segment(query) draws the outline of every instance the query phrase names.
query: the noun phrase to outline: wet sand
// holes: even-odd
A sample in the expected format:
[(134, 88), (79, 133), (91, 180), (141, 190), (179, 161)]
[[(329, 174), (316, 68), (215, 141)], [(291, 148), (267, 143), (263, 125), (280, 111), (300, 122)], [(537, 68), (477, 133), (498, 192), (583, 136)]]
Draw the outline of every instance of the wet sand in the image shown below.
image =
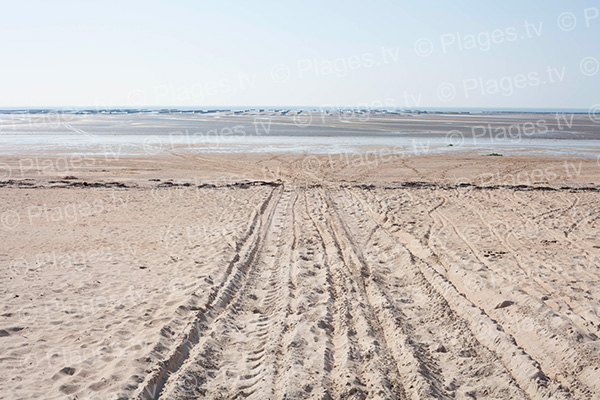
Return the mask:
[(456, 131), (467, 137), (509, 139), (526, 138), (579, 139), (600, 139), (600, 121), (596, 115), (584, 113), (565, 114), (555, 113), (472, 113), (401, 113), (372, 110), (358, 111), (320, 111), (296, 110), (287, 112), (253, 112), (238, 113), (231, 111), (200, 113), (157, 113), (141, 112), (106, 114), (71, 114), (59, 113), (37, 114), (0, 114), (0, 134), (30, 134), (130, 135), (171, 135), (184, 134), (209, 137), (238, 135), (255, 136), (382, 136), (415, 134), (420, 136), (443, 137), (449, 132)]

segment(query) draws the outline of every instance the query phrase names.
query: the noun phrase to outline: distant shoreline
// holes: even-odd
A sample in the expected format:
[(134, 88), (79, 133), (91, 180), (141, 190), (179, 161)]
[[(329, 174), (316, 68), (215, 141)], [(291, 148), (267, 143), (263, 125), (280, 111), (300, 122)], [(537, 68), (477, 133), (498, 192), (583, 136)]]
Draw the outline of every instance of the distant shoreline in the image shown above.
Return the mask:
[(143, 107), (139, 108), (133, 107), (112, 107), (108, 108), (86, 107), (0, 107), (0, 114), (38, 114), (49, 113), (102, 114), (107, 113), (112, 114), (125, 113), (129, 114), (146, 113), (197, 113), (202, 114), (207, 113), (230, 112), (261, 113), (267, 113), (278, 112), (282, 113), (303, 111), (310, 112), (358, 112), (395, 115), (416, 114), (446, 114), (450, 115), (463, 114), (541, 114), (545, 115), (552, 114), (588, 114), (590, 110), (581, 108), (571, 109), (542, 109), (526, 108), (520, 109), (466, 108), (462, 109), (456, 108), (449, 109), (439, 108), (403, 109), (354, 107), (320, 107), (316, 106), (298, 107), (288, 107), (279, 106), (275, 107)]

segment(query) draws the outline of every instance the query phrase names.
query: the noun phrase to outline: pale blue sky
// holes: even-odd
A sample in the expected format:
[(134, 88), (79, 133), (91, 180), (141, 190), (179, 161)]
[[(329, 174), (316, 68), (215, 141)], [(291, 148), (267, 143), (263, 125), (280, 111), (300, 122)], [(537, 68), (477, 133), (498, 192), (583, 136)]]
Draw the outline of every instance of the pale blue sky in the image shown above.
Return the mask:
[(5, 2), (0, 18), (1, 61), (0, 106), (181, 106), (236, 105), (395, 106), (403, 108), (436, 107), (474, 107), (587, 108), (600, 102), (600, 1), (592, 1), (428, 1), (305, 1), (292, 3), (277, 1), (118, 1), (89, 2), (59, 1)]

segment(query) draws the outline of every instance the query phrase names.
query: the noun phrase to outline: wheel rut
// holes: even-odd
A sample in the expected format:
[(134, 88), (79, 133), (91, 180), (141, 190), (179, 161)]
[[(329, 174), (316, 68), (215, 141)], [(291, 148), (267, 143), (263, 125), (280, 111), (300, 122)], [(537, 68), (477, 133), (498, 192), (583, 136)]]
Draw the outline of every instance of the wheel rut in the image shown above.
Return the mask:
[[(193, 299), (193, 314), (182, 314), (178, 325), (187, 327), (165, 358), (153, 367), (134, 393), (141, 399), (247, 398), (252, 399), (443, 399), (466, 398), (493, 399), (550, 399), (589, 398), (594, 389), (593, 360), (592, 326), (583, 325), (592, 339), (572, 344), (570, 352), (555, 364), (567, 367), (570, 380), (564, 380), (551, 362), (573, 335), (552, 330), (556, 338), (540, 350), (533, 345), (537, 332), (522, 336), (515, 321), (529, 314), (517, 307), (495, 309), (501, 295), (521, 295), (525, 303), (553, 284), (536, 275), (537, 292), (519, 290), (519, 281), (492, 261), (484, 244), (471, 242), (459, 229), (461, 211), (477, 216), (470, 222), (489, 230), (497, 246), (512, 254), (526, 247), (526, 242), (504, 237), (485, 218), (502, 218), (501, 210), (474, 210), (464, 196), (479, 195), (491, 203), (498, 199), (485, 193), (477, 194), (418, 188), (395, 192), (326, 184), (302, 186), (285, 184), (247, 197), (244, 211), (229, 204), (215, 219), (219, 221), (244, 221), (228, 241), (221, 269), (211, 265), (210, 282), (209, 290)], [(525, 273), (532, 261), (529, 254), (516, 256), (511, 269)], [(588, 368), (580, 374), (570, 370), (577, 365)], [(566, 322), (580, 317), (576, 314), (561, 318)], [(575, 312), (578, 299), (568, 299)], [(165, 326), (164, 335), (176, 336)], [(482, 279), (493, 280), (473, 286)], [(565, 309), (554, 308), (559, 315)], [(586, 277), (595, 278), (593, 270)]]
[(362, 210), (392, 239), (403, 246), (410, 254), (412, 260), (431, 287), (447, 302), (448, 306), (459, 318), (463, 320), (476, 340), (493, 354), (504, 366), (519, 387), (532, 399), (559, 398), (569, 398), (568, 394), (562, 389), (558, 383), (549, 381), (540, 368), (539, 363), (517, 346), (512, 337), (503, 332), (502, 328), (481, 309), (468, 300), (450, 281), (443, 276), (435, 266), (441, 261), (432, 251), (411, 235), (396, 226), (386, 216), (382, 216), (373, 211), (368, 205), (369, 197), (364, 193), (359, 193), (354, 196), (360, 202)]
[(252, 221), (249, 231), (237, 242), (235, 256), (227, 266), (223, 279), (220, 284), (216, 285), (208, 297), (207, 305), (200, 307), (193, 321), (186, 330), (181, 340), (168, 357), (159, 364), (147, 377), (135, 393), (134, 397), (142, 399), (157, 399), (161, 397), (166, 386), (175, 379), (185, 365), (189, 363), (192, 354), (201, 342), (208, 340), (207, 333), (215, 330), (215, 326), (220, 322), (219, 317), (227, 308), (244, 284), (246, 277), (259, 249), (264, 241), (265, 227), (271, 224), (272, 216), (281, 195), (281, 188), (274, 188), (267, 198), (251, 217)]

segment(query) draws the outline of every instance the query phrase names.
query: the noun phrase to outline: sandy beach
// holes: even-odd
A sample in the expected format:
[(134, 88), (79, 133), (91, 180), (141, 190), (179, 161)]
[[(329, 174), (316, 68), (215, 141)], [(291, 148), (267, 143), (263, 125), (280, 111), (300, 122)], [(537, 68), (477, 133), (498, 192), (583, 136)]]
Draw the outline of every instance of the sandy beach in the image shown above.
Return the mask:
[(132, 1), (76, 2), (3, 2), (0, 90), (0, 400), (600, 400), (600, 40), (599, 2), (422, 2), (377, 0), (361, 4), (344, 1)]
[(18, 155), (4, 155), (0, 161), (11, 175), (0, 182), (1, 247), (0, 398), (157, 399), (227, 398), (402, 399), (595, 399), (600, 391), (600, 262), (600, 168), (596, 159), (521, 155), (489, 156), (473, 153), (401, 155), (377, 152), (342, 154), (170, 154), (118, 157), (86, 156), (87, 162), (60, 169), (65, 155)]

